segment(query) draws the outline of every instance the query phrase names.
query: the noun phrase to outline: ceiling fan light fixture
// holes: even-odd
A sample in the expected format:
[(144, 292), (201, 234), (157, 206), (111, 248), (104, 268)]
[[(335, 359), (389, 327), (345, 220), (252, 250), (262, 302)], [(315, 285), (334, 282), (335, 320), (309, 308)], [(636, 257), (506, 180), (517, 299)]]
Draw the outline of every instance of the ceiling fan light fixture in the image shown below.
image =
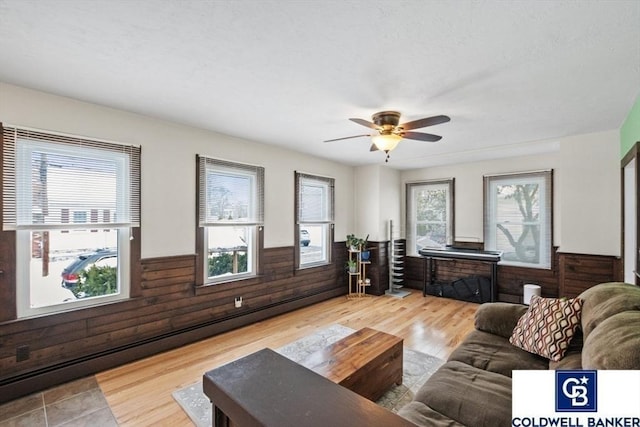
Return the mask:
[(402, 139), (401, 135), (391, 134), (383, 134), (381, 135), (377, 135), (372, 137), (372, 142), (378, 149), (387, 153), (395, 149), (398, 144)]

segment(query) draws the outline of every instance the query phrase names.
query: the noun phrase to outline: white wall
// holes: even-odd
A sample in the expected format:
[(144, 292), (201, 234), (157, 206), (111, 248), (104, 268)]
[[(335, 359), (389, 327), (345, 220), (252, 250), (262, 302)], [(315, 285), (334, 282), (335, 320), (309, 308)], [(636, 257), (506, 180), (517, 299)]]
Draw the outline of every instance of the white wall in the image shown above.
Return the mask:
[(402, 213), (403, 223), (405, 216), (404, 186), (406, 182), (435, 179), (455, 178), (455, 239), (465, 241), (483, 241), (483, 175), (550, 169), (554, 169), (554, 244), (562, 252), (619, 256), (621, 244), (620, 168), (618, 156), (619, 144), (616, 131), (598, 133), (568, 137), (557, 140), (557, 151), (549, 153), (410, 170), (401, 172)]
[(295, 152), (231, 137), (221, 134), (32, 90), (0, 83), (0, 121), (9, 124), (140, 145), (142, 146), (142, 258), (189, 254), (195, 253), (195, 228), (196, 220), (195, 197), (195, 155), (200, 154), (265, 167), (265, 247), (290, 246), (294, 244), (294, 170), (335, 178), (336, 239), (340, 240), (354, 229), (353, 211), (354, 173), (351, 167)]
[[(364, 238), (368, 233), (370, 241), (379, 241), (378, 224), (380, 200), (379, 182), (380, 180), (380, 168), (376, 165), (368, 165), (355, 168), (355, 228), (352, 233), (359, 237)], [(336, 236), (337, 240), (341, 236)]]
[[(368, 233), (370, 241), (385, 241), (389, 239), (388, 232), (388, 223), (390, 219), (394, 221), (394, 227), (400, 227), (400, 194), (398, 190), (400, 181), (400, 172), (383, 165), (369, 165), (355, 168), (356, 201), (355, 220), (355, 235), (364, 238)], [(339, 236), (335, 237), (339, 241)]]
[(607, 255), (621, 255), (621, 175), (619, 153), (619, 132), (613, 131), (563, 138), (560, 142), (560, 168), (562, 172), (562, 196), (560, 200), (561, 220), (563, 236), (560, 248), (561, 252)]
[(390, 239), (388, 226), (389, 220), (393, 220), (394, 233), (394, 238), (398, 238), (402, 224), (401, 219), (401, 192), (397, 192), (400, 185), (400, 171), (389, 168), (385, 166), (381, 166), (380, 183), (380, 195), (381, 203), (379, 211), (380, 215), (378, 225), (378, 231), (381, 236), (379, 240), (383, 241)]

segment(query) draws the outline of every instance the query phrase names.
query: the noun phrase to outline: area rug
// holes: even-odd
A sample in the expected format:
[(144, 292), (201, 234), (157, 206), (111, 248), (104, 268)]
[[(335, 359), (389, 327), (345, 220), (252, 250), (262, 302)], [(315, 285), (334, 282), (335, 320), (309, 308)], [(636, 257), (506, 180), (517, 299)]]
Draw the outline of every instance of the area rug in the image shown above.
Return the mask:
[[(381, 406), (395, 412), (412, 400), (414, 395), (420, 387), (444, 362), (440, 359), (433, 356), (410, 349), (404, 348), (403, 353), (403, 385), (395, 386), (385, 393), (376, 403)], [(335, 324), (274, 350), (277, 352), (296, 362), (303, 360), (309, 355), (325, 347), (354, 332), (355, 330), (341, 325)], [(208, 398), (202, 391), (202, 380), (174, 392), (171, 394), (197, 427), (207, 427), (212, 425), (211, 418), (211, 404)]]

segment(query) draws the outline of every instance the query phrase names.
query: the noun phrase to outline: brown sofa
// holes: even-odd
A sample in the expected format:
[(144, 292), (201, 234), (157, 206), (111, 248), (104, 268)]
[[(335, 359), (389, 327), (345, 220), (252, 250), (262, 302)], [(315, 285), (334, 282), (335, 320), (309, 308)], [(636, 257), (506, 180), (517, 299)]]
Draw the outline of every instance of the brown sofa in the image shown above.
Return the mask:
[(640, 287), (621, 283), (604, 283), (587, 290), (579, 296), (583, 301), (580, 326), (564, 357), (557, 362), (529, 353), (510, 344), (509, 339), (518, 320), (527, 310), (528, 306), (505, 303), (485, 303), (478, 308), (475, 319), (475, 328), (451, 355), (448, 360), (421, 388), (410, 403), (399, 411), (400, 415), (420, 426), (511, 426), (511, 370), (561, 369), (640, 369)]

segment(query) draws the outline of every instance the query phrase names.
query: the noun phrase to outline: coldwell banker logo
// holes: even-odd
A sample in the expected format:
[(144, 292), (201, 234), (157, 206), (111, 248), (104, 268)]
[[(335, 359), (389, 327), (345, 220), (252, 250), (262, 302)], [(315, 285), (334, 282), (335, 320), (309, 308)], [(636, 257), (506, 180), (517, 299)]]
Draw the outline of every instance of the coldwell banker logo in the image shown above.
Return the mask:
[(555, 408), (556, 412), (597, 412), (597, 371), (593, 370), (586, 370), (582, 371), (556, 371), (555, 384)]
[(512, 372), (512, 427), (640, 427), (640, 370), (591, 370), (547, 371), (533, 370), (519, 371)]

